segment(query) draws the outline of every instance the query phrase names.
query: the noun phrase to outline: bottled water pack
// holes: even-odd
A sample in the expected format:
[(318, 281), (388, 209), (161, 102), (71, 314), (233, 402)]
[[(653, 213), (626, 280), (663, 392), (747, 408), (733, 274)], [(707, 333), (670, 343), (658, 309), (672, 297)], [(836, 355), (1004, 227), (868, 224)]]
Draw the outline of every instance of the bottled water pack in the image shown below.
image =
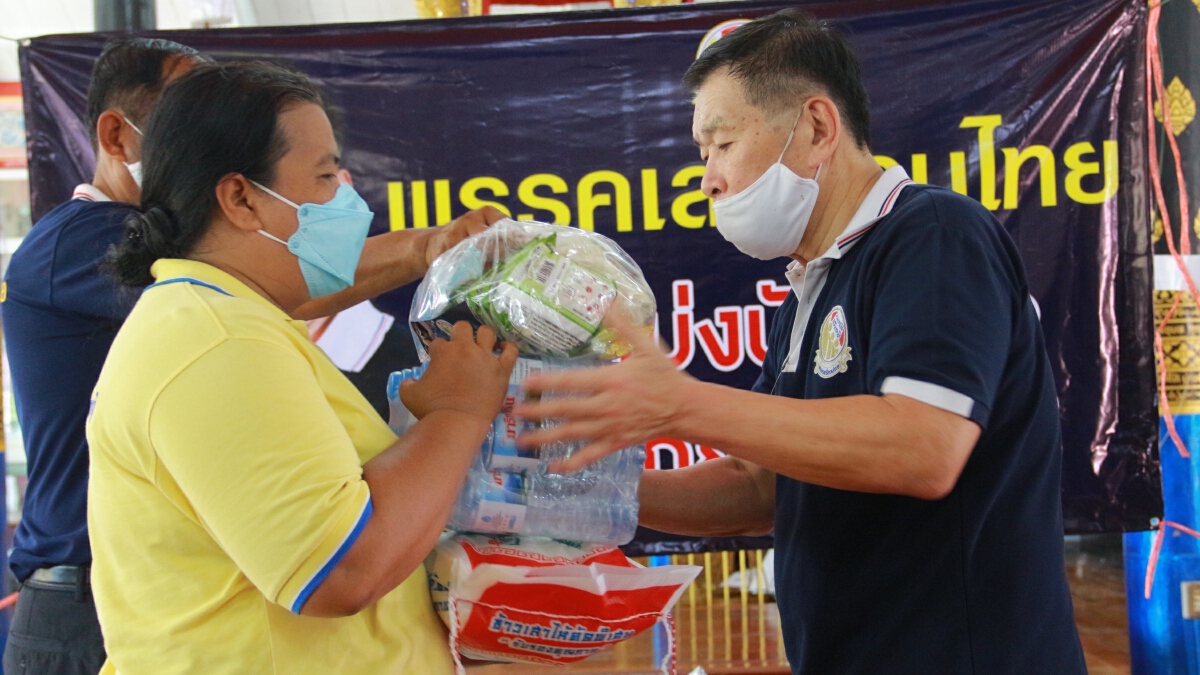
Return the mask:
[[(448, 527), (456, 531), (495, 534), (514, 534), (602, 544), (624, 544), (631, 540), (636, 529), (638, 506), (637, 490), (644, 464), (644, 446), (623, 449), (573, 474), (551, 473), (548, 468), (553, 462), (567, 458), (581, 447), (578, 443), (555, 443), (531, 450), (519, 448), (516, 441), (521, 433), (554, 423), (538, 423), (521, 420), (511, 412), (521, 397), (521, 383), (530, 374), (579, 366), (575, 363), (522, 357), (517, 360), (504, 404), (469, 471)], [(391, 428), (400, 435), (416, 420), (399, 399), (400, 384), (407, 379), (419, 379), (426, 369), (424, 365), (391, 374), (388, 385)]]

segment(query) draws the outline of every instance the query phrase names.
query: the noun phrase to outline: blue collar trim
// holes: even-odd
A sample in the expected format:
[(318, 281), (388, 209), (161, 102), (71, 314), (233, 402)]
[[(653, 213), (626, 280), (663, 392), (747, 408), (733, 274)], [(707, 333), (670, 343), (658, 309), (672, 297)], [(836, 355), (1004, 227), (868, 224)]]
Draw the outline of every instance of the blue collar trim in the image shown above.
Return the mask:
[(213, 290), (230, 297), (235, 297), (220, 287), (192, 278), (186, 277), (180, 277), (157, 282), (146, 287), (145, 291), (153, 288), (176, 283), (187, 283), (204, 287)]

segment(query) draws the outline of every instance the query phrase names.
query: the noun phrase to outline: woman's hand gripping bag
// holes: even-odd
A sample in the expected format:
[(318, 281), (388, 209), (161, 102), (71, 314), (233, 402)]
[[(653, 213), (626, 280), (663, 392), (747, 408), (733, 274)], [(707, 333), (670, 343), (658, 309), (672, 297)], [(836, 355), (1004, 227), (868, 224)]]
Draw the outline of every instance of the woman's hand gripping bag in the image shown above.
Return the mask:
[[(641, 567), (614, 547), (508, 536), (446, 534), (425, 562), (433, 604), (449, 629), (452, 652), (462, 674), (460, 657), (493, 661), (565, 664), (581, 660), (608, 646), (630, 638), (660, 621), (670, 625), (669, 612), (702, 568), (695, 566)], [(674, 672), (674, 645), (661, 664), (664, 672)]]

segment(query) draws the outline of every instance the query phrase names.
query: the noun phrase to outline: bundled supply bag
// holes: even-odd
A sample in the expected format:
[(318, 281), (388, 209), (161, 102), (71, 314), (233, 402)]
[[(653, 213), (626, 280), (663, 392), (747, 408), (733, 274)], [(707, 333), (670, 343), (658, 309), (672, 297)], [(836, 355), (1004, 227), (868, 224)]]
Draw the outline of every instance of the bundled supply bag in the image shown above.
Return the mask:
[[(520, 661), (544, 664), (565, 664), (583, 659), (612, 644), (626, 640), (659, 622), (667, 623), (671, 637), (669, 612), (702, 568), (695, 566), (641, 567), (610, 546), (511, 536), (493, 537), (453, 533), (445, 535), (425, 562), (433, 604), (449, 629), (452, 652), (461, 674), (461, 657), (497, 661)], [(673, 643), (661, 665), (664, 673), (674, 673)]]
[[(521, 356), (510, 380), (509, 395), (467, 477), (448, 527), (455, 531), (547, 537), (603, 544), (625, 544), (633, 538), (637, 522), (637, 490), (644, 464), (644, 446), (625, 448), (572, 475), (551, 473), (549, 466), (581, 449), (580, 443), (555, 443), (527, 450), (517, 444), (521, 433), (553, 422), (532, 423), (518, 419), (512, 412), (522, 395), (521, 383), (532, 374), (570, 368), (603, 367), (629, 351), (602, 322), (611, 311), (618, 310), (636, 326), (652, 331), (656, 303), (639, 267), (618, 245), (600, 234), (536, 222), (503, 220), (464, 240), (436, 259), (415, 293), (409, 320), (423, 361), (428, 361), (427, 347), (436, 339), (447, 339), (456, 321), (491, 327), (501, 339), (517, 344)], [(401, 434), (414, 420), (398, 398), (402, 381), (421, 377), (422, 367), (393, 374), (388, 389), (393, 429)]]
[(562, 226), (505, 219), (456, 245), (435, 261), (417, 290), (410, 313), (410, 322), (419, 348), (423, 350), (436, 338), (448, 338), (451, 326), (461, 319), (492, 327), (501, 339), (515, 343), (523, 355), (558, 358), (590, 358), (602, 361), (622, 356), (628, 351), (601, 322), (614, 307), (620, 307), (634, 325), (650, 327), (655, 315), (655, 299), (638, 266), (618, 245), (603, 235)]
[[(623, 449), (576, 473), (559, 475), (548, 470), (552, 462), (569, 457), (578, 444), (556, 443), (531, 450), (518, 447), (517, 437), (523, 432), (541, 425), (516, 418), (511, 409), (521, 398), (520, 383), (530, 374), (570, 367), (570, 363), (520, 357), (510, 380), (509, 394), (465, 480), (448, 527), (457, 531), (534, 536), (588, 541), (603, 544), (624, 544), (631, 540), (636, 530), (638, 506), (637, 491), (646, 458), (643, 445)], [(388, 386), (391, 428), (400, 435), (416, 420), (398, 398), (402, 381), (421, 377), (423, 366), (391, 374)]]

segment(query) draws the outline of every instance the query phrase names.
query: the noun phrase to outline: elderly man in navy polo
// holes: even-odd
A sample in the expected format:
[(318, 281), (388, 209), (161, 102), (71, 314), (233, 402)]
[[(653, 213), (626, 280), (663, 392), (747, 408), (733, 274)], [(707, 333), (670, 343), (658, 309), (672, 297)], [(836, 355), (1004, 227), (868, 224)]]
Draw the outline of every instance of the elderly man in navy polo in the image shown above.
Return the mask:
[(525, 445), (580, 438), (591, 443), (560, 468), (570, 471), (622, 447), (668, 435), (722, 448), (729, 456), (676, 471), (648, 472), (642, 481), (640, 521), (657, 530), (703, 536), (775, 533), (776, 588), (786, 649), (795, 674), (1080, 675), (1086, 672), (1064, 574), (1060, 492), (1061, 440), (1055, 386), (1022, 262), (1010, 237), (981, 204), (943, 188), (913, 184), (900, 166), (883, 171), (870, 153), (868, 102), (856, 58), (840, 34), (799, 11), (787, 10), (741, 26), (706, 49), (683, 79), (695, 95), (693, 135), (707, 166), (702, 187), (713, 200), (718, 230), (744, 253), (761, 259), (792, 258), (785, 275), (794, 291), (775, 314), (762, 374), (752, 393), (700, 382), (676, 370), (647, 337), (623, 331), (636, 348), (628, 360), (612, 367), (538, 377), (526, 389), (578, 392), (576, 397), (526, 405), (517, 412), (528, 418), (565, 419), (561, 426), (523, 436)]

